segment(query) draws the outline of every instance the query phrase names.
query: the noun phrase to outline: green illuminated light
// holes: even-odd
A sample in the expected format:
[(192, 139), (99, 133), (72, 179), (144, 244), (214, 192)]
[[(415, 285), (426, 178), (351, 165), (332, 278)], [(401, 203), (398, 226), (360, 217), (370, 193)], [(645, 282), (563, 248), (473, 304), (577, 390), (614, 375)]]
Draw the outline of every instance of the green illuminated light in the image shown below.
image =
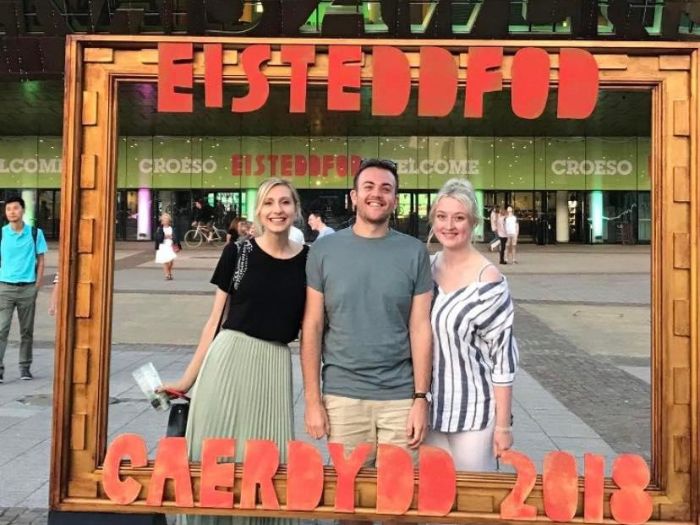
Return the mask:
[(244, 212), (243, 214), (248, 220), (253, 221), (254, 219), (253, 215), (255, 210), (257, 193), (257, 189), (250, 189), (246, 191), (246, 199)]
[(38, 95), (41, 91), (41, 83), (38, 81), (22, 81), (20, 85), (24, 94), (27, 95)]
[[(475, 241), (482, 241), (484, 238), (484, 221), (483, 219), (473, 231), (472, 239)], [(475, 195), (477, 203), (477, 209), (481, 214), (484, 209), (484, 192), (480, 190), (476, 190)]]
[(603, 242), (603, 192), (599, 190), (590, 192), (590, 207), (592, 234), (592, 243)]

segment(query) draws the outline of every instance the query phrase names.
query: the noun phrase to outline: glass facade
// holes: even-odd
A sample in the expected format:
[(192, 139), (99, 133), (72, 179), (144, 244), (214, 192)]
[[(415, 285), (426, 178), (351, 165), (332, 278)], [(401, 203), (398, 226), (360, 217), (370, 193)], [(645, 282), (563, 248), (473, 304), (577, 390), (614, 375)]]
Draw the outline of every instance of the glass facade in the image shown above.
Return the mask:
[[(257, 187), (264, 178), (275, 176), (287, 178), (300, 190), (305, 209), (325, 209), (332, 225), (345, 225), (353, 214), (348, 197), (354, 171), (362, 158), (373, 157), (391, 158), (399, 164), (401, 192), (394, 227), (424, 239), (428, 233), (427, 217), (432, 196), (451, 177), (469, 178), (483, 201), (485, 219), (493, 205), (512, 205), (520, 220), (522, 241), (554, 242), (557, 193), (564, 191), (568, 213), (568, 238), (570, 242), (600, 243), (650, 242), (651, 229), (649, 164), (650, 142), (648, 137), (492, 137), (414, 136), (402, 137), (346, 136), (303, 137), (295, 136), (183, 137), (152, 136), (148, 137), (120, 137), (117, 160), (117, 238), (123, 240), (149, 240), (160, 213), (168, 211), (182, 230), (190, 226), (194, 200), (203, 199), (215, 210), (216, 224), (224, 229), (235, 215), (251, 216)], [(6, 192), (26, 193), (32, 209), (29, 215), (54, 239), (59, 233), (61, 145), (59, 137), (1, 137), (0, 142), (0, 188), (7, 188)], [(486, 224), (475, 233), (478, 239), (490, 238), (490, 226)]]

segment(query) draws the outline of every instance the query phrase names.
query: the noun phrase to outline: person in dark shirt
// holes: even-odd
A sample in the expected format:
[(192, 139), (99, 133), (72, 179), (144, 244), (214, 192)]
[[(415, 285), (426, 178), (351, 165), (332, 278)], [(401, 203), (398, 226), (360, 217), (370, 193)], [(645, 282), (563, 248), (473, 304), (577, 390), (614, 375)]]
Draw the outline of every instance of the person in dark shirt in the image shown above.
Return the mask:
[(196, 200), (193, 208), (193, 212), (192, 216), (194, 225), (204, 223), (209, 219), (204, 217), (206, 212), (202, 199)]
[[(286, 443), (293, 438), (293, 412), (291, 356), (288, 344), (298, 337), (305, 304), (306, 283), (305, 270), (308, 247), (289, 240), (289, 229), (301, 212), (299, 196), (290, 183), (273, 177), (259, 187), (254, 220), (261, 236), (241, 243), (230, 242), (226, 245), (211, 280), (217, 288), (211, 313), (202, 331), (198, 347), (182, 378), (178, 382), (163, 388), (186, 392), (193, 387), (186, 434), (191, 461), (200, 461), (203, 438), (234, 438), (240, 444), (251, 438), (273, 440), (278, 444), (282, 462), (286, 462)], [(236, 461), (243, 461), (244, 446), (236, 447)]]
[(240, 223), (245, 221), (242, 217), (235, 217), (230, 223), (227, 231), (226, 240), (227, 243), (236, 242), (238, 241), (239, 235), (238, 231)]
[(205, 230), (208, 242), (212, 240), (213, 232), (213, 226), (215, 214), (214, 209), (203, 201), (202, 199), (197, 199), (193, 209), (193, 220), (192, 227), (200, 226)]

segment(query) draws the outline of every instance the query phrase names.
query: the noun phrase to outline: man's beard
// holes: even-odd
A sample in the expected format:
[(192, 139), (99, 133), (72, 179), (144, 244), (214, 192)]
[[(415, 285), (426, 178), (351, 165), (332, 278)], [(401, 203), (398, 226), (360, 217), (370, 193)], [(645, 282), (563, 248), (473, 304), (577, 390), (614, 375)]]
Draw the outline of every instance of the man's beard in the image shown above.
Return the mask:
[(361, 210), (358, 208), (357, 214), (364, 222), (369, 223), (375, 225), (382, 225), (388, 223), (391, 216), (391, 211), (387, 212), (386, 215), (376, 219), (368, 216)]

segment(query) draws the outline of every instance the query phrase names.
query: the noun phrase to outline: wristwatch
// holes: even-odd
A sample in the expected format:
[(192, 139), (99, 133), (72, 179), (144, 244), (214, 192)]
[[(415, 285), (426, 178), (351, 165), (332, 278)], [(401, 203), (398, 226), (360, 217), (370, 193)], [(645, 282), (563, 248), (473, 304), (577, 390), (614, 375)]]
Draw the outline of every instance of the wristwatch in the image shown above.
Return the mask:
[(413, 399), (424, 399), (429, 403), (433, 402), (432, 401), (432, 396), (430, 392), (417, 392), (413, 394)]

